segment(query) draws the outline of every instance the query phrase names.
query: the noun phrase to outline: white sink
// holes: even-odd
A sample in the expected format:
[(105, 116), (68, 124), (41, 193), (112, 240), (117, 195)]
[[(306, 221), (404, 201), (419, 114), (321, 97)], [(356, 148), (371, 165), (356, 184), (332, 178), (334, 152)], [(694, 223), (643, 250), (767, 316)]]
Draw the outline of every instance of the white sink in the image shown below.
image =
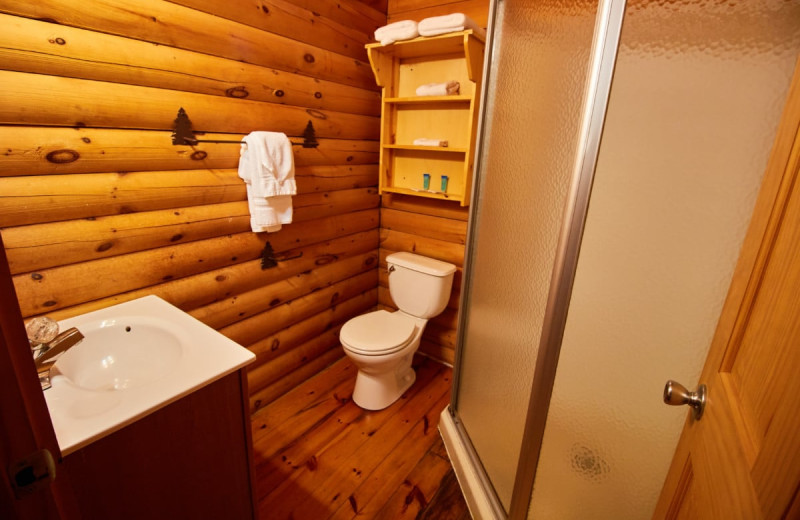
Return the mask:
[(121, 390), (148, 384), (168, 375), (175, 367), (183, 352), (182, 338), (171, 330), (175, 327), (168, 321), (147, 316), (134, 315), (83, 323), (79, 328), (85, 339), (62, 355), (58, 360), (52, 375), (61, 374), (74, 385), (82, 389), (98, 391)]
[(186, 313), (155, 296), (148, 296), (58, 322), (62, 331), (75, 326), (86, 338), (61, 355), (51, 371), (51, 388), (44, 392), (60, 448), (65, 455), (109, 434), (246, 365), (256, 359), (252, 353)]

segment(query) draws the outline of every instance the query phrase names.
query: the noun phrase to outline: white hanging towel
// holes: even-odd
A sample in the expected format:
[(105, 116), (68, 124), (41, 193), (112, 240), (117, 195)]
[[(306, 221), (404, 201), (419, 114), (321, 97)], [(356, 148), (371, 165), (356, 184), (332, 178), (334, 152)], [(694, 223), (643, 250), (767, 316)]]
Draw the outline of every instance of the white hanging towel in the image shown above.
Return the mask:
[(241, 149), (238, 175), (246, 182), (252, 232), (272, 232), (280, 230), (282, 225), (291, 223), (293, 212), (291, 196), (296, 194), (296, 188), (292, 144), (284, 133), (257, 131), (245, 136)]
[(420, 35), (417, 29), (417, 22), (410, 20), (403, 20), (377, 28), (374, 33), (375, 39), (380, 42), (383, 46), (399, 41), (415, 38)]
[(418, 27), (419, 34), (423, 36), (432, 36), (471, 29), (477, 34), (485, 37), (485, 31), (472, 19), (462, 13), (451, 13), (453, 14), (426, 18), (419, 22)]

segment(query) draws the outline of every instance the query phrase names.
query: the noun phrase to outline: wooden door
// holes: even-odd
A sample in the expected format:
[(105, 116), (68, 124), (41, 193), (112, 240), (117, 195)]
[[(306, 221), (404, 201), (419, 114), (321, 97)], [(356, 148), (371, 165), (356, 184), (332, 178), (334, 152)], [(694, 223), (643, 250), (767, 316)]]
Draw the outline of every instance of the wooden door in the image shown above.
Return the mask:
[[(0, 518), (27, 520), (79, 518), (68, 476), (59, 462), (60, 452), (30, 351), (12, 280), (4, 252), (3, 243), (0, 236), (0, 482)], [(7, 470), (12, 464), (42, 449), (48, 450), (56, 460), (56, 479), (49, 485), (16, 498)]]
[(701, 421), (688, 418), (653, 518), (724, 519), (800, 518), (800, 319), (800, 183), (797, 178), (800, 165), (800, 73), (796, 66), (795, 75), (751, 223), (700, 381), (708, 386), (707, 404)]

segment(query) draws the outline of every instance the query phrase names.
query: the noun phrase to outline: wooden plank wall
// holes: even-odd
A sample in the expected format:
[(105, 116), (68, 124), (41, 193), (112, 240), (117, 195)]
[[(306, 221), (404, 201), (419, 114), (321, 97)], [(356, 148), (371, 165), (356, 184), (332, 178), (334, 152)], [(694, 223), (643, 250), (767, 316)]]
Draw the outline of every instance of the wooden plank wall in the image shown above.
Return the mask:
[[(468, 214), (468, 208), (462, 208), (453, 202), (390, 194), (382, 195), (381, 212), (381, 235), (380, 256), (381, 266), (385, 268), (385, 259), (388, 254), (398, 251), (411, 251), (455, 264), (458, 268), (454, 282), (454, 289), (447, 309), (439, 316), (430, 321), (423, 336), (420, 351), (450, 364), (454, 361), (459, 302)], [(459, 12), (463, 12), (485, 27), (488, 16), (489, 0), (467, 0), (451, 2), (414, 0), (389, 0), (388, 15), (389, 22), (407, 19), (419, 21), (427, 17)], [(379, 299), (382, 308), (392, 309), (396, 308), (388, 292), (388, 279), (383, 268), (380, 276)]]
[(442, 0), (388, 0), (388, 21), (392, 22), (408, 19), (418, 21), (431, 16), (436, 16), (453, 13), (464, 13), (486, 29), (490, 0), (454, 0), (450, 1)]
[[(386, 0), (173, 0), (37, 0), (0, 0), (0, 143), (0, 226), (24, 317), (47, 314), (59, 319), (147, 294), (157, 294), (257, 353), (257, 361), (249, 372), (252, 410), (258, 409), (342, 356), (337, 333), (343, 321), (377, 306), (378, 296), (379, 198), (376, 191), (380, 100), (364, 49), (375, 28), (385, 23)], [(321, 145), (316, 149), (295, 148), (299, 195), (294, 198), (295, 221), (275, 234), (251, 233), (244, 185), (237, 175), (238, 144), (171, 145), (171, 129), (179, 107), (185, 108), (195, 128), (207, 138), (237, 140), (252, 130), (282, 131), (296, 140), (311, 119)], [(260, 257), (268, 241), (281, 260), (275, 268), (262, 270)]]

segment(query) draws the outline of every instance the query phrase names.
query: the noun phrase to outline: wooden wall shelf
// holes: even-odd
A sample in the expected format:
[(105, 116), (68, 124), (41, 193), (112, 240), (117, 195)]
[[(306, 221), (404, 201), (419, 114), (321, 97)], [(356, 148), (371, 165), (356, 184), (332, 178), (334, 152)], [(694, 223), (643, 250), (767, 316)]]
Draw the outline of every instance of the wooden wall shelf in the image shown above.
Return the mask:
[[(434, 37), (421, 37), (384, 46), (378, 43), (366, 45), (369, 58), (377, 84), (383, 88), (382, 100), (379, 192), (399, 193), (459, 202), (463, 206), (468, 205), (471, 191), (475, 141), (485, 41), (471, 30), (467, 30)], [(416, 90), (420, 85), (458, 81), (461, 90), (457, 95), (439, 96), (416, 96)], [(447, 147), (413, 145), (413, 140), (423, 138), (449, 141)], [(423, 190), (423, 176), (430, 173), (430, 190)], [(441, 188), (441, 176), (448, 176), (446, 191)]]

